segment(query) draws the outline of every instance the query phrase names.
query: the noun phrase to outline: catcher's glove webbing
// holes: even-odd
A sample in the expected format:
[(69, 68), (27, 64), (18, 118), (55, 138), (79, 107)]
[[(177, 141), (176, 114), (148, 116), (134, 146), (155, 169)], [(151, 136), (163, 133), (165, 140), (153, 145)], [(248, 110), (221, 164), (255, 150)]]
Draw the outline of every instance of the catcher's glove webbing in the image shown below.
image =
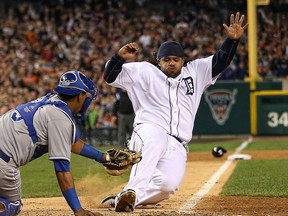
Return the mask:
[(142, 157), (140, 152), (132, 151), (134, 150), (124, 149), (119, 150), (111, 149), (106, 152), (109, 154), (109, 161), (102, 163), (105, 168), (106, 172), (111, 175), (116, 176), (117, 176), (122, 174), (131, 168), (132, 166), (140, 161)]

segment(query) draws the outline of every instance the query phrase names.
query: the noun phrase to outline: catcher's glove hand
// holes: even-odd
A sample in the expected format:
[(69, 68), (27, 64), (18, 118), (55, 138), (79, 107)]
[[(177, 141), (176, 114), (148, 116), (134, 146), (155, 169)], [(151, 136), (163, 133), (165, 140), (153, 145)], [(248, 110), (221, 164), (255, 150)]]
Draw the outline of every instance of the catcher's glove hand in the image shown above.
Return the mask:
[(142, 153), (127, 149), (116, 150), (114, 149), (107, 150), (108, 156), (105, 162), (102, 163), (107, 173), (114, 176), (117, 176), (122, 174), (128, 170), (135, 164), (139, 162), (142, 158), (141, 154)]

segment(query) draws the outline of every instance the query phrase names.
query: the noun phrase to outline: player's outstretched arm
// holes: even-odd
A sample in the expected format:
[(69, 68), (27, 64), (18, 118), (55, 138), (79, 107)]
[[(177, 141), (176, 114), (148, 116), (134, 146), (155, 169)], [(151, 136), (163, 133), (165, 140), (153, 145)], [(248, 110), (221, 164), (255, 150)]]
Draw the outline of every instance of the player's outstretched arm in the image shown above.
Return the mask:
[(139, 51), (139, 47), (137, 43), (133, 42), (131, 43), (129, 43), (120, 48), (118, 52), (113, 55), (109, 62), (107, 62), (107, 63), (104, 70), (104, 79), (107, 83), (111, 83), (115, 81), (117, 77), (122, 70), (122, 67), (125, 62), (131, 62), (135, 61)]
[(228, 26), (225, 24), (223, 24), (223, 26), (226, 31), (227, 38), (237, 40), (241, 38), (243, 36), (244, 32), (248, 25), (248, 23), (244, 24), (245, 16), (246, 15), (240, 15), (240, 12), (237, 12), (236, 15), (232, 14), (231, 13), (230, 20), (230, 25)]
[(248, 23), (247, 22), (244, 26), (245, 15), (240, 15), (239, 11), (235, 14), (237, 15), (231, 14), (230, 19), (230, 25), (223, 24), (224, 29), (225, 27), (227, 39), (226, 37), (226, 39), (221, 46), (213, 56), (212, 63), (212, 77), (216, 77), (217, 76), (225, 69), (229, 66), (236, 52), (239, 41), (239, 40), (243, 35), (248, 25)]
[(115, 81), (118, 75), (122, 70), (122, 67), (125, 62), (131, 62), (135, 61), (139, 51), (139, 47), (137, 43), (133, 42), (125, 45), (119, 49), (118, 53), (115, 53), (107, 64), (106, 64), (104, 72), (104, 79), (107, 83), (111, 83)]

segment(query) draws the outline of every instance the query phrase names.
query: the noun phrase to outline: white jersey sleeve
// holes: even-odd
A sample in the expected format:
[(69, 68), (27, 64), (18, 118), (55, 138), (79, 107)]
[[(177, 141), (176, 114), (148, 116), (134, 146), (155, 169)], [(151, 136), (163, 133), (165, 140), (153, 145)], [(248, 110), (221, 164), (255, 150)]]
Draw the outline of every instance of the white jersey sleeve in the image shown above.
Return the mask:
[(149, 65), (150, 67), (154, 67), (154, 66), (148, 63), (144, 62), (134, 62), (130, 63), (126, 63), (124, 65), (123, 63), (122, 70), (119, 74), (116, 79), (111, 85), (117, 87), (126, 89), (127, 88), (132, 87), (135, 83), (142, 79), (142, 80), (146, 78), (145, 73), (143, 73), (143, 68), (147, 68), (148, 71), (149, 69)]

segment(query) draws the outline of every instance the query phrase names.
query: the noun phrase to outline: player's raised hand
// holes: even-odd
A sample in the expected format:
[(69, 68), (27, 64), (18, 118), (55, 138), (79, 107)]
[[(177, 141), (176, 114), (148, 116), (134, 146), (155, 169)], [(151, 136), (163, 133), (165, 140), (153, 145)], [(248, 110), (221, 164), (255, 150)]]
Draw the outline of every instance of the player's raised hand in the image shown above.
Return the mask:
[(231, 14), (230, 19), (230, 24), (229, 28), (226, 24), (223, 24), (223, 28), (224, 27), (226, 31), (227, 37), (231, 39), (235, 39), (236, 40), (241, 38), (244, 32), (248, 25), (248, 23), (247, 22), (244, 26), (245, 15), (241, 15), (241, 17), (239, 12), (237, 12), (235, 17), (234, 14)]
[(119, 53), (120, 57), (124, 60), (129, 61), (135, 61), (137, 55), (139, 51), (139, 47), (137, 43), (133, 42), (131, 43), (129, 43), (120, 48)]

